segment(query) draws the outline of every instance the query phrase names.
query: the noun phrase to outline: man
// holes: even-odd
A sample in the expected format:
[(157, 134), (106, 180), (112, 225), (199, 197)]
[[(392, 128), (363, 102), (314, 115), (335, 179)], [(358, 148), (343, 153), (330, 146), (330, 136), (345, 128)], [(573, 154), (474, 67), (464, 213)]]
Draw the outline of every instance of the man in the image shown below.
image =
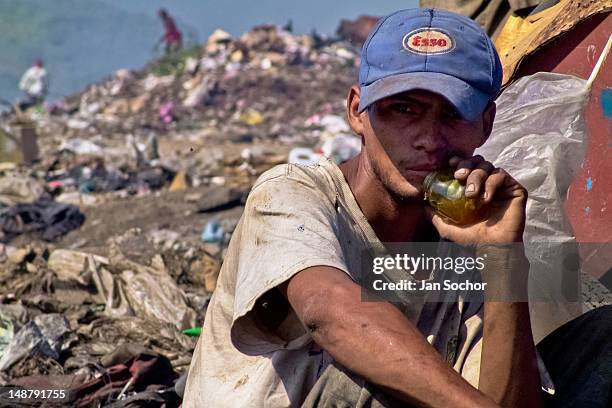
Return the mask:
[(182, 46), (182, 35), (176, 26), (174, 20), (165, 9), (160, 9), (158, 14), (161, 19), (163, 23), (165, 32), (158, 44), (163, 41), (165, 42), (165, 50), (166, 54), (180, 50)]
[(39, 104), (43, 102), (48, 92), (48, 80), (47, 73), (44, 67), (44, 63), (41, 59), (37, 59), (34, 64), (23, 75), (18, 86), (26, 95), (26, 99), (19, 103), (19, 109), (24, 110), (31, 106)]
[[(411, 298), (399, 304), (382, 301), (362, 301), (361, 270), (364, 254), (386, 250), (394, 242), (434, 242), (442, 238), (483, 251), (493, 248), (482, 273), (487, 299), (510, 291), (525, 300), (528, 263), (523, 252), (512, 246), (521, 242), (525, 220), (526, 190), (509, 175), (473, 153), (491, 133), (502, 74), (499, 59), (488, 37), (472, 20), (455, 14), (431, 9), (402, 10), (381, 19), (363, 46), (358, 86), (351, 87), (347, 100), (347, 114), (351, 127), (362, 139), (362, 153), (338, 167), (327, 159), (312, 167), (285, 165), (269, 170), (255, 183), (231, 242), (191, 365), (184, 402), (184, 407), (327, 407), (331, 406), (364, 407), (428, 406), (442, 407), (542, 406), (541, 386), (551, 389), (545, 369), (539, 371), (526, 302), (423, 302)], [(467, 195), (488, 207), (487, 218), (465, 227), (448, 224), (424, 205), (422, 183), (429, 172), (449, 165), (456, 168), (455, 177), (466, 185)]]

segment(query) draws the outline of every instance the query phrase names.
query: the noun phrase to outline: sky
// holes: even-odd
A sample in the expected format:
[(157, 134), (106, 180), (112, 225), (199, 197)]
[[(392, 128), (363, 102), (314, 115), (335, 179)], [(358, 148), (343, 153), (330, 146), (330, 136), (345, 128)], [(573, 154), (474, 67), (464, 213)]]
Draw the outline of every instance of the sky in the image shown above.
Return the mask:
[(341, 18), (355, 18), (362, 14), (380, 16), (405, 8), (418, 7), (418, 0), (309, 0), (305, 1), (287, 0), (164, 0), (102, 0), (127, 11), (144, 13), (156, 17), (157, 10), (161, 7), (165, 8), (180, 21), (195, 29), (201, 42), (218, 27), (234, 35), (238, 35), (248, 30), (254, 25), (264, 23), (272, 23), (283, 25), (291, 18), (296, 33), (309, 33), (314, 27), (319, 33), (333, 34)]

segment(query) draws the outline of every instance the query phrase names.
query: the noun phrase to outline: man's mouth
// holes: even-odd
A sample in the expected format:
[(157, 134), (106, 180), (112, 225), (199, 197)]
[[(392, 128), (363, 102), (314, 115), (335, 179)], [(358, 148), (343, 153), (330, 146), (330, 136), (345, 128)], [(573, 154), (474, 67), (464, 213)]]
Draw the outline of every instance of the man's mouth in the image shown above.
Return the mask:
[(421, 174), (426, 175), (437, 170), (442, 166), (438, 165), (428, 164), (430, 165), (420, 165), (416, 166), (404, 167), (404, 171), (413, 174)]
[(431, 172), (436, 170), (440, 168), (441, 166), (440, 164), (436, 164), (432, 163), (432, 164), (412, 165), (409, 167), (405, 167), (406, 170), (417, 171), (427, 171)]
[(402, 175), (408, 180), (415, 183), (421, 184), (424, 180), (426, 176), (432, 172), (437, 170), (443, 167), (439, 164), (425, 164), (421, 165), (415, 165), (407, 166), (403, 168)]
[(434, 170), (427, 169), (423, 170), (410, 168), (411, 169), (405, 169), (404, 172), (409, 174), (418, 175), (420, 176), (421, 175), (424, 177), (428, 174), (432, 172)]

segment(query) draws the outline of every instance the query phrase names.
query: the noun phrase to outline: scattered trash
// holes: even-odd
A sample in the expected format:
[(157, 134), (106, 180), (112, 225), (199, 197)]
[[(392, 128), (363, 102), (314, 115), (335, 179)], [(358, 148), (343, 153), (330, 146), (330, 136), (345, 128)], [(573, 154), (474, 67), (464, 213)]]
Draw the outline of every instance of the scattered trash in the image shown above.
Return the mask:
[(344, 118), (336, 115), (325, 115), (318, 121), (318, 125), (323, 127), (325, 131), (329, 132), (330, 134), (345, 133), (349, 132), (350, 128), (346, 122)]
[(20, 149), (20, 143), (18, 139), (2, 127), (0, 125), (0, 161), (5, 162), (18, 162), (23, 159), (23, 155)]
[(86, 129), (90, 127), (90, 123), (84, 120), (83, 120), (76, 118), (72, 118), (67, 121), (67, 126), (72, 129), (82, 130)]
[(335, 163), (339, 164), (357, 155), (361, 150), (361, 139), (353, 136), (343, 135), (338, 135), (325, 141), (322, 146), (322, 151), (325, 156), (331, 158)]
[(203, 230), (201, 237), (202, 241), (209, 243), (219, 243), (223, 242), (224, 238), (224, 231), (219, 221), (217, 220), (210, 220), (206, 225)]
[(49, 357), (55, 360), (59, 359), (59, 354), (66, 345), (65, 341), (68, 335), (71, 331), (68, 321), (62, 316), (58, 314), (45, 314), (34, 317), (34, 320), (23, 327), (16, 333), (0, 358), (0, 371), (5, 371), (20, 360), (34, 353)]
[(288, 159), (288, 163), (302, 165), (309, 165), (316, 164), (320, 159), (322, 155), (318, 153), (315, 153), (313, 149), (309, 148), (300, 147), (296, 147), (290, 151)]
[(174, 389), (176, 393), (181, 399), (183, 398), (187, 380), (188, 372), (184, 372), (176, 382), (174, 388)]
[(258, 125), (262, 123), (263, 123), (264, 119), (261, 113), (257, 111), (253, 110), (250, 110), (240, 115), (240, 120), (246, 124), (252, 126)]
[(68, 151), (80, 155), (85, 155), (89, 154), (96, 155), (102, 153), (102, 148), (94, 143), (90, 141), (82, 139), (76, 138), (78, 139), (70, 139), (65, 141), (60, 145), (59, 150), (62, 151)]
[(101, 358), (102, 364), (99, 368), (99, 375), (90, 377), (82, 374), (75, 374), (48, 376), (28, 376), (13, 380), (9, 385), (23, 387), (27, 389), (61, 389), (66, 391), (64, 403), (70, 406), (80, 408), (93, 406), (120, 407), (146, 406), (151, 407), (176, 407), (180, 406), (180, 400), (174, 391), (174, 383), (178, 376), (174, 370), (168, 358), (142, 346), (130, 343), (126, 343), (119, 346), (111, 352)]
[(59, 203), (49, 200), (40, 200), (33, 203), (20, 204), (0, 210), (0, 232), (4, 235), (0, 238), (0, 242), (8, 242), (17, 236), (24, 233), (35, 232), (40, 233), (40, 238), (46, 241), (51, 241), (66, 234), (68, 232), (81, 226), (85, 220), (85, 216), (79, 211), (78, 207), (72, 205)]
[(25, 247), (26, 248), (21, 248), (9, 246), (5, 246), (4, 250), (5, 250), (6, 259), (10, 262), (15, 265), (19, 265), (25, 262), (27, 258), (29, 258), (32, 254), (31, 248)]
[(69, 281), (76, 281), (83, 285), (89, 285), (92, 281), (92, 277), (89, 268), (89, 262), (95, 262), (95, 265), (108, 265), (109, 261), (107, 258), (97, 255), (63, 249), (55, 249), (50, 255), (48, 261), (48, 266), (56, 275), (59, 279)]
[[(198, 268), (194, 271), (196, 275), (193, 280), (196, 281), (201, 281), (202, 277), (205, 290), (209, 293), (213, 293), (216, 287), (219, 272), (221, 268), (221, 264), (220, 259), (216, 256), (207, 252), (203, 255), (201, 259), (200, 264), (193, 264), (202, 267)], [(220, 248), (216, 249), (220, 251)]]
[(192, 337), (196, 337), (201, 335), (202, 331), (202, 327), (195, 327), (193, 328), (187, 329), (182, 331), (182, 333)]
[(230, 34), (220, 29), (216, 29), (209, 37), (206, 44), (206, 52), (210, 54), (218, 53), (221, 49), (225, 49), (223, 45), (228, 43), (232, 41), (232, 38)]
[(172, 182), (169, 187), (169, 191), (175, 191), (187, 189), (189, 186), (186, 173), (183, 171), (179, 171), (175, 176)]
[(97, 291), (106, 302), (106, 308), (105, 313), (112, 316), (138, 316), (142, 318), (165, 322), (175, 325), (180, 329), (193, 326), (196, 318), (194, 311), (188, 306), (184, 295), (168, 273), (162, 259), (158, 255), (152, 260), (154, 266), (141, 265), (126, 258), (114, 244), (112, 254), (110, 258), (110, 268), (121, 272), (113, 275), (106, 267), (95, 262), (89, 262), (89, 269), (92, 274)]
[(3, 315), (0, 309), (0, 359), (1, 359), (5, 351), (10, 344), (13, 337), (14, 327), (12, 321), (9, 317)]
[(38, 200), (45, 193), (44, 186), (41, 182), (31, 177), (17, 174), (11, 172), (0, 177), (0, 204), (7, 206), (11, 206), (20, 203), (30, 203)]
[(167, 124), (171, 123), (175, 120), (173, 111), (174, 105), (172, 102), (166, 102), (168, 103), (164, 103), (159, 106), (159, 116), (162, 121)]

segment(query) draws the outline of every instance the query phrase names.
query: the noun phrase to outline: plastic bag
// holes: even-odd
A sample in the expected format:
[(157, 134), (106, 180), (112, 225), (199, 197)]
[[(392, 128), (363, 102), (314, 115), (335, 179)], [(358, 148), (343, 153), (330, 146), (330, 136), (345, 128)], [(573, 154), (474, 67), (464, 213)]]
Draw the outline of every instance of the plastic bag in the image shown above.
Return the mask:
[(0, 309), (0, 359), (1, 359), (5, 351), (10, 344), (14, 334), (14, 328), (13, 323), (9, 316), (4, 316)]
[(352, 158), (361, 152), (361, 139), (350, 135), (339, 134), (330, 139), (325, 140), (321, 148), (323, 155), (333, 160), (336, 164), (340, 164)]
[(288, 158), (288, 163), (292, 164), (305, 165), (312, 165), (317, 163), (321, 159), (321, 154), (315, 153), (313, 149), (306, 147), (294, 147), (290, 152)]
[(527, 221), (524, 237), (527, 257), (531, 263), (529, 289), (531, 318), (534, 337), (537, 342), (564, 323), (582, 314), (580, 289), (578, 285), (578, 298), (571, 299), (567, 298), (567, 276), (563, 274), (569, 259), (579, 259), (577, 245), (564, 210), (564, 204), (569, 185), (580, 167), (585, 153), (585, 127), (583, 112), (588, 93), (586, 80), (571, 76), (551, 73), (538, 73), (520, 79), (507, 88), (497, 100), (497, 114), (492, 133), (488, 141), (475, 152), (498, 166), (505, 169), (528, 190)]
[(12, 338), (9, 345), (5, 349), (0, 361), (0, 371), (7, 370), (20, 360), (32, 354), (39, 354), (57, 360), (61, 352), (66, 349), (69, 342), (68, 338), (71, 331), (70, 326), (66, 318), (59, 314), (44, 314), (37, 316), (30, 322), (21, 328)]

